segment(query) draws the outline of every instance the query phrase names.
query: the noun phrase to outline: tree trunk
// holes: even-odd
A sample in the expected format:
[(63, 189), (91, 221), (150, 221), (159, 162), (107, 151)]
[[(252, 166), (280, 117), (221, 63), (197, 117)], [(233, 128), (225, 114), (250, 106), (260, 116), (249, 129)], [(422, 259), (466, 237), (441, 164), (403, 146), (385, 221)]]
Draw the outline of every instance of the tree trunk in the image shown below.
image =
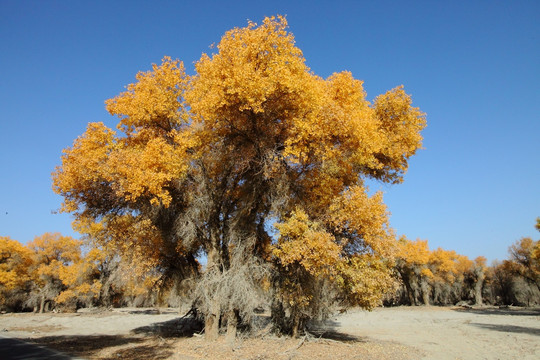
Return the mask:
[(219, 311), (216, 311), (214, 303), (210, 311), (205, 318), (205, 336), (206, 340), (212, 341), (216, 340), (219, 336)]
[(415, 306), (417, 305), (416, 301), (416, 297), (413, 289), (409, 281), (409, 279), (405, 279), (404, 282), (405, 287), (410, 306)]
[(429, 296), (429, 285), (427, 281), (427, 279), (423, 278), (421, 280), (421, 287), (423, 304), (426, 306), (428, 306), (430, 305)]
[(483, 305), (482, 290), (485, 277), (485, 276), (483, 271), (478, 274), (476, 283), (475, 284), (475, 304), (478, 305)]
[(300, 318), (298, 314), (296, 314), (293, 316), (292, 333), (293, 334), (291, 334), (293, 338), (298, 338), (300, 321)]
[[(219, 299), (211, 299), (210, 302), (209, 310), (205, 317), (205, 338), (210, 341), (216, 340), (219, 336), (219, 323), (220, 319), (221, 311), (219, 303)], [(214, 246), (208, 250), (207, 267), (207, 272), (215, 271), (219, 271), (219, 252)]]
[(40, 308), (39, 313), (43, 313), (45, 305), (45, 297), (43, 294), (41, 297)]
[(232, 310), (230, 310), (227, 314), (227, 333), (226, 338), (228, 342), (233, 342), (236, 338), (238, 322), (238, 311)]

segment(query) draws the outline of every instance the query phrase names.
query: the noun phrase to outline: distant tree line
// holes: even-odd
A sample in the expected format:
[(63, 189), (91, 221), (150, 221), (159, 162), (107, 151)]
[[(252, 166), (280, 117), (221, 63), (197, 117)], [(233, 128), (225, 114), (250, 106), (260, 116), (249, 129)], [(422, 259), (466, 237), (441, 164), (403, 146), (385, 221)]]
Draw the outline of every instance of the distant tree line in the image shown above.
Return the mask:
[(452, 305), (462, 303), (473, 305), (504, 305), (531, 306), (540, 304), (540, 242), (527, 237), (520, 239), (509, 247), (509, 259), (493, 262), (491, 266), (487, 266), (485, 257), (480, 256), (473, 260), (452, 250), (437, 249), (430, 251), (427, 240), (411, 241), (403, 237), (398, 240), (398, 249), (394, 269), (398, 285), (395, 292), (387, 296), (385, 305)]
[[(159, 306), (190, 307), (193, 302), (193, 288), (170, 279), (157, 267), (149, 269), (133, 263), (115, 250), (97, 247), (58, 233), (46, 233), (25, 246), (19, 242), (8, 237), (0, 237), (0, 311), (32, 311), (36, 312), (57, 311), (72, 311), (84, 307)], [(453, 305), (465, 302), (471, 305), (508, 305), (531, 306), (540, 305), (540, 241), (526, 237), (519, 240), (509, 247), (509, 258), (488, 266), (484, 257), (480, 256), (473, 260), (452, 250), (437, 249), (433, 251), (429, 249), (427, 240), (412, 241), (402, 236), (397, 243), (393, 269), (394, 279), (394, 289), (386, 293), (384, 302), (385, 306), (402, 305)], [(255, 302), (251, 306), (263, 305)], [(263, 283), (269, 279), (260, 279)]]
[(82, 241), (56, 233), (46, 233), (25, 246), (9, 237), (0, 237), (0, 309), (4, 311), (32, 311), (37, 312), (56, 311), (73, 311), (79, 308), (101, 306), (105, 307), (171, 305), (158, 297), (167, 286), (160, 281), (161, 275), (158, 268), (142, 273), (136, 271), (137, 267), (122, 259), (120, 254), (101, 248), (84, 245)]

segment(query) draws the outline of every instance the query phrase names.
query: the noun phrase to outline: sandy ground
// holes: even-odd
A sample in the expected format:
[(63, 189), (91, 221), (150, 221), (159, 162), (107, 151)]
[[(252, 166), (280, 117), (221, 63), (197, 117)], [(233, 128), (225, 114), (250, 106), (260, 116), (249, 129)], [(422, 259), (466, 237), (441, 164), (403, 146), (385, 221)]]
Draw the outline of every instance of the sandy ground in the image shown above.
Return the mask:
[(0, 335), (32, 342), (81, 358), (92, 359), (257, 359), (469, 359), (540, 359), (540, 309), (509, 309), (487, 308), (472, 309), (427, 307), (379, 308), (372, 312), (353, 310), (333, 318), (326, 326), (315, 329), (312, 335), (298, 339), (280, 338), (262, 331), (256, 339), (239, 338), (232, 344), (223, 338), (213, 343), (209, 343), (197, 333), (201, 330), (190, 320), (180, 318), (178, 313), (171, 309), (117, 309), (113, 311), (87, 311), (74, 314), (0, 314)]
[(472, 309), (429, 307), (400, 307), (396, 308), (377, 309), (373, 312), (355, 311), (337, 318), (339, 329), (349, 334), (384, 341), (392, 341), (421, 350), (425, 359), (540, 359), (540, 309), (502, 309), (486, 308)]

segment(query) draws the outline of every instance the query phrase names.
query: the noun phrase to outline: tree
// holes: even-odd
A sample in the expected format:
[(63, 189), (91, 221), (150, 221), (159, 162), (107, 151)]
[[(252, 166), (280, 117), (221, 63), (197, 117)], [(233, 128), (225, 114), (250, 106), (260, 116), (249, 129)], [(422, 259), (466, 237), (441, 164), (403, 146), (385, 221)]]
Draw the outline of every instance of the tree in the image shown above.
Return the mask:
[(433, 290), (433, 303), (439, 303), (446, 304), (451, 301), (452, 286), (455, 280), (456, 270), (456, 261), (457, 253), (452, 250), (447, 250), (440, 248), (438, 248), (430, 253), (429, 268), (433, 275), (430, 280), (431, 286)]
[[(90, 123), (86, 132), (64, 151), (61, 165), (53, 174), (53, 188), (65, 198), (61, 210), (74, 213), (78, 228), (94, 237), (103, 245), (115, 246), (142, 264), (158, 269), (163, 279), (174, 277), (178, 283), (195, 283), (195, 304), (205, 319), (206, 336), (217, 337), (220, 319), (234, 335), (237, 324), (249, 321), (254, 302), (245, 299), (274, 296), (274, 303), (284, 303), (294, 291), (299, 291), (307, 303), (302, 309), (310, 308), (321, 294), (321, 283), (330, 283), (337, 294), (332, 301), (345, 301), (371, 307), (379, 301), (393, 254), (393, 234), (388, 225), (387, 214), (380, 192), (370, 197), (362, 179), (368, 178), (394, 184), (402, 182), (411, 156), (420, 148), (425, 118), (400, 86), (368, 102), (361, 83), (348, 72), (337, 73), (324, 80), (310, 71), (283, 17), (266, 18), (260, 26), (250, 22), (247, 27), (228, 31), (217, 46), (217, 54), (203, 55), (196, 65), (196, 74), (188, 77), (181, 62), (165, 57), (161, 65), (153, 65), (152, 71), (136, 75), (138, 82), (127, 87), (127, 91), (106, 102), (108, 111), (119, 117), (118, 134), (101, 123)], [(317, 312), (291, 309), (281, 312), (285, 319), (274, 313), (274, 321), (290, 324), (290, 332), (297, 333), (304, 320)], [(196, 258), (201, 254), (207, 257), (206, 269), (202, 269)], [(286, 280), (296, 270), (295, 284), (287, 285)], [(277, 234), (271, 230), (272, 222), (277, 224)], [(313, 286), (303, 283), (308, 276)]]
[(488, 277), (492, 283), (492, 286), (495, 299), (495, 303), (510, 305), (519, 303), (518, 297), (520, 291), (516, 287), (516, 274), (514, 261), (504, 260), (501, 262), (495, 261), (488, 270)]
[(516, 273), (523, 277), (527, 281), (536, 287), (540, 291), (540, 241), (534, 241), (529, 236), (521, 239), (509, 247), (509, 251), (511, 259), (515, 264), (514, 268)]
[(96, 303), (100, 296), (103, 284), (101, 280), (100, 265), (102, 263), (104, 255), (99, 248), (92, 248), (83, 256), (75, 257), (72, 262), (59, 268), (58, 276), (65, 288), (55, 299), (56, 302), (74, 310), (80, 306), (89, 307)]
[(429, 279), (433, 277), (433, 273), (428, 266), (431, 255), (428, 245), (428, 241), (419, 239), (415, 241), (410, 241), (404, 235), (399, 239), (396, 263), (396, 268), (405, 287), (408, 299), (410, 305), (417, 305), (418, 292), (421, 291), (422, 301), (424, 305), (429, 305), (430, 294), (429, 287)]
[(46, 309), (47, 304), (53, 304), (62, 291), (67, 290), (67, 285), (62, 280), (74, 276), (75, 267), (73, 265), (80, 261), (81, 257), (81, 242), (68, 236), (63, 236), (59, 233), (46, 233), (37, 237), (27, 245), (32, 252), (33, 264), (31, 272), (34, 288), (27, 302), (32, 305), (37, 309), (38, 303), (40, 313)]
[(17, 241), (7, 237), (0, 237), (0, 308), (21, 309), (24, 299), (24, 294), (30, 290), (31, 279), (30, 270), (33, 262), (30, 250)]
[(484, 283), (486, 276), (486, 271), (487, 267), (486, 264), (487, 260), (484, 256), (480, 256), (475, 258), (471, 273), (473, 274), (474, 282), (474, 296), (476, 305), (483, 305), (483, 294), (482, 292)]

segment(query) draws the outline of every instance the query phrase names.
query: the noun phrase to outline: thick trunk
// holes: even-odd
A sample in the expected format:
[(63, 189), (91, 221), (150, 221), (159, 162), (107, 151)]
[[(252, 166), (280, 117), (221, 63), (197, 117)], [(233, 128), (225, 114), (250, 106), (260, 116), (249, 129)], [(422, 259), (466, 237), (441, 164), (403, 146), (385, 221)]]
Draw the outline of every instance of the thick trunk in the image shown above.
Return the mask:
[(403, 280), (404, 283), (407, 295), (409, 301), (409, 305), (413, 306), (417, 306), (415, 293), (411, 285), (408, 278)]
[(427, 281), (427, 279), (423, 278), (421, 280), (421, 287), (423, 304), (426, 306), (428, 306), (430, 305), (429, 298), (429, 285)]
[(232, 342), (236, 339), (237, 330), (238, 322), (238, 312), (234, 310), (230, 310), (227, 314), (227, 341)]
[(206, 315), (205, 320), (205, 336), (206, 340), (212, 341), (217, 339), (219, 336), (219, 311), (214, 310), (216, 309), (211, 309), (209, 313)]
[(413, 285), (411, 279), (413, 278), (411, 274), (407, 269), (399, 268), (399, 272), (406, 291), (407, 298), (410, 306), (416, 306), (417, 304), (416, 297), (416, 293), (414, 289), (413, 290)]
[(40, 308), (39, 313), (43, 313), (45, 305), (45, 298), (43, 294), (41, 297)]
[(477, 280), (475, 284), (475, 304), (478, 305), (483, 305), (482, 290), (485, 276), (483, 272), (478, 275), (478, 276)]
[(408, 292), (408, 298), (411, 306), (417, 306), (416, 296), (415, 295), (413, 290), (412, 289), (408, 289), (407, 294)]
[[(219, 324), (221, 311), (219, 303), (219, 299), (210, 299), (209, 310), (205, 317), (205, 338), (210, 341), (216, 340), (219, 336)], [(208, 253), (207, 266), (207, 272), (215, 271), (219, 271), (219, 251), (214, 247), (209, 249)]]
[(291, 334), (293, 338), (297, 338), (299, 334), (300, 320), (300, 319), (299, 315), (295, 314), (293, 318), (292, 329), (292, 334)]

